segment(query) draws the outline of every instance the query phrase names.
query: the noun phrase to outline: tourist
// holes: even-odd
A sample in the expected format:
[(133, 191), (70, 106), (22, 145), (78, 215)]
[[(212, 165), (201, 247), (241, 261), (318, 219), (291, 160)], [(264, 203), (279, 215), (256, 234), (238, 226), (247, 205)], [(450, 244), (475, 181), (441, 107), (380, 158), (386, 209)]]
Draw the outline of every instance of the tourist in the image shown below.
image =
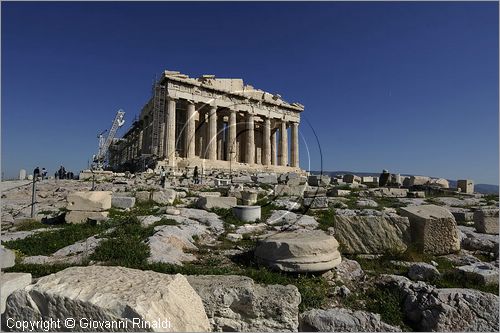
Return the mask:
[(63, 175), (62, 174), (62, 167), (63, 169), (62, 165), (61, 165), (57, 172), (58, 176), (58, 179), (62, 179)]
[(47, 171), (43, 166), (41, 173), (42, 180), (45, 180), (47, 177)]
[(199, 175), (198, 166), (195, 166), (193, 174), (194, 184), (198, 184), (200, 183), (199, 179)]
[(33, 178), (36, 182), (40, 176), (40, 170), (38, 166), (34, 169), (33, 174)]
[(160, 183), (161, 187), (164, 187), (165, 186), (166, 176), (166, 172), (164, 168), (165, 167), (161, 167), (160, 178)]
[(388, 185), (390, 175), (389, 171), (384, 169), (382, 173), (380, 174), (379, 181), (379, 187), (384, 187)]

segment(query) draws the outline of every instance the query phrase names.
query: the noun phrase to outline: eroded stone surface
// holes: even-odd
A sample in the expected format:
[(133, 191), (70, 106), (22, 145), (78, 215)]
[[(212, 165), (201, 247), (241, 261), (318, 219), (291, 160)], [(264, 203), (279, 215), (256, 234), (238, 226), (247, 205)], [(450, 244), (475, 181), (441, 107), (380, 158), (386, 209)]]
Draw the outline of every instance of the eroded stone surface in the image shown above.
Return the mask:
[(67, 205), (68, 210), (73, 211), (82, 211), (101, 212), (107, 210), (111, 208), (112, 192), (110, 191), (92, 191), (86, 192), (80, 191), (71, 193), (67, 196), (68, 206)]
[[(28, 286), (23, 290), (14, 292), (8, 300), (6, 313), (7, 317), (17, 320), (39, 320), (42, 310), (44, 316), (63, 320), (67, 318), (74, 318), (77, 324), (74, 330), (83, 330), (79, 325), (80, 318), (92, 318), (97, 320), (122, 321), (130, 321), (136, 318), (149, 321), (169, 319), (171, 323), (171, 331), (209, 331), (210, 327), (201, 299), (188, 282), (185, 277), (179, 274), (175, 275), (169, 275), (148, 271), (143, 271), (120, 267), (90, 266), (88, 267), (72, 267), (51, 275), (40, 278), (36, 284)], [(166, 331), (160, 328), (155, 331)], [(145, 329), (135, 329), (140, 332)]]
[(264, 237), (260, 239), (255, 251), (255, 255), (258, 260), (272, 268), (292, 272), (319, 272), (331, 269), (338, 265), (341, 261), (340, 253), (337, 251), (338, 243), (334, 237), (330, 236), (319, 230), (303, 232), (281, 232)]
[(158, 191), (154, 191), (151, 196), (151, 200), (156, 203), (162, 205), (172, 205), (175, 200), (177, 196), (177, 194), (175, 190), (171, 189), (164, 189), (166, 190)]
[(136, 199), (135, 197), (117, 196), (113, 196), (112, 199), (112, 207), (120, 208), (122, 209), (131, 208), (135, 206)]
[(459, 274), (463, 274), (467, 278), (475, 281), (483, 285), (494, 284), (498, 284), (499, 280), (499, 272), (498, 268), (490, 264), (482, 262), (479, 262), (468, 265), (461, 266), (456, 269)]
[(412, 239), (415, 245), (425, 253), (438, 255), (452, 253), (460, 250), (460, 243), (459, 234), (455, 220), (450, 211), (442, 207), (434, 205), (422, 205), (418, 206), (408, 206), (400, 209), (401, 215), (408, 217), (410, 221)]
[(410, 224), (407, 217), (373, 216), (335, 216), (335, 236), (342, 246), (344, 253), (357, 254), (378, 254), (398, 252), (404, 252), (407, 248), (410, 241)]
[(393, 275), (381, 276), (380, 283), (390, 287), (396, 287), (404, 294), (403, 309), (407, 318), (416, 330), (423, 331), (445, 331), (458, 332), (462, 331), (489, 332), (497, 332), (499, 328), (499, 296), (471, 289), (448, 288), (439, 289), (422, 282), (412, 282), (405, 277)]
[(479, 209), (474, 212), (474, 224), (477, 231), (481, 233), (494, 234), (499, 235), (499, 208), (485, 208), (483, 209)]
[(11, 267), (15, 265), (15, 255), (13, 251), (4, 247), (0, 245), (0, 268), (4, 269), (5, 268)]
[(4, 314), (6, 307), (6, 301), (9, 296), (14, 292), (22, 289), (30, 284), (32, 280), (31, 274), (27, 273), (0, 273), (0, 286), (1, 290), (0, 295), (0, 299), (1, 313)]
[(103, 212), (83, 211), (70, 211), (66, 213), (65, 218), (66, 223), (73, 224), (80, 224), (85, 223), (89, 220), (98, 221), (98, 222), (107, 220), (108, 216), (108, 212)]
[(300, 324), (299, 331), (312, 332), (397, 332), (402, 330), (398, 327), (392, 326), (382, 321), (379, 314), (376, 314), (364, 311), (357, 311), (341, 308), (333, 308), (326, 310), (316, 309), (310, 310), (300, 315)]
[(275, 210), (271, 215), (266, 222), (269, 225), (274, 226), (276, 230), (285, 230), (290, 231), (300, 229), (316, 229), (319, 224), (312, 216), (299, 214), (284, 210)]
[(439, 271), (432, 265), (427, 263), (421, 262), (419, 263), (413, 263), (409, 268), (408, 273), (408, 277), (413, 280), (418, 281), (430, 281), (436, 278), (440, 275)]
[(200, 236), (207, 233), (207, 227), (195, 222), (177, 226), (168, 225), (155, 227), (155, 233), (149, 238), (147, 243), (150, 248), (150, 256), (148, 259), (149, 262), (158, 262), (181, 265), (184, 262), (188, 262), (196, 260), (196, 256), (189, 251), (195, 251), (198, 249), (194, 243), (193, 236)]
[(207, 197), (200, 197), (197, 202), (197, 206), (202, 209), (209, 210), (213, 208), (219, 208), (230, 209), (237, 205), (237, 199), (234, 197), (213, 197), (209, 196)]
[(252, 279), (242, 276), (187, 276), (188, 281), (201, 297), (213, 331), (248, 331), (252, 332), (259, 331), (296, 331), (298, 326), (298, 306), (301, 300), (300, 294), (295, 286), (269, 285), (265, 286), (254, 283)]

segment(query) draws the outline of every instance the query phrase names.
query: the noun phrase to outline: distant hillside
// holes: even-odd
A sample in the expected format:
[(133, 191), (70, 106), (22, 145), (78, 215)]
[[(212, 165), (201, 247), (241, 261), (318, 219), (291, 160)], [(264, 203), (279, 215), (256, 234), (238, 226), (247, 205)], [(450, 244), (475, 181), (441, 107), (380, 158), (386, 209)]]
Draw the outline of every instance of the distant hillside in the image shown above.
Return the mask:
[[(479, 193), (488, 194), (499, 194), (499, 186), (490, 184), (475, 184), (475, 191)], [(381, 172), (375, 173), (363, 172), (341, 171), (323, 171), (322, 173), (325, 175), (334, 176), (338, 174), (353, 174), (359, 176), (379, 176)], [(456, 187), (456, 180), (448, 180), (450, 184), (450, 187)], [(311, 174), (319, 174), (321, 171), (311, 171)], [(400, 174), (403, 176), (411, 176), (413, 175), (407, 174)]]

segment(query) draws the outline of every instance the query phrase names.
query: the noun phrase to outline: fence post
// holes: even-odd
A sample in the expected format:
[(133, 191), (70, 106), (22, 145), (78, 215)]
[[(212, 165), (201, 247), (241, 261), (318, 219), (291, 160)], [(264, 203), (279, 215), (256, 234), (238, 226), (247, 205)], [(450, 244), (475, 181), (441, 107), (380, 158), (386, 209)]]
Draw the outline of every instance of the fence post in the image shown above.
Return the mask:
[(31, 218), (34, 218), (35, 212), (36, 193), (36, 176), (35, 174), (33, 178), (32, 193), (31, 211)]

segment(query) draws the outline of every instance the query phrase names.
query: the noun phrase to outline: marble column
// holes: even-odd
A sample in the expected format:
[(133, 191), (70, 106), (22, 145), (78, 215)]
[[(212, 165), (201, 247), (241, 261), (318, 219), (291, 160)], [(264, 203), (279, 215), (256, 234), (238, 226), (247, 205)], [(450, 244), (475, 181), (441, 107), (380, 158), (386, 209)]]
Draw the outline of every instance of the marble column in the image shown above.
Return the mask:
[(166, 136), (165, 144), (166, 148), (165, 153), (166, 151), (166, 158), (168, 159), (169, 165), (175, 165), (176, 135), (176, 100), (168, 98), (168, 106), (166, 116), (166, 133), (165, 138)]
[(299, 165), (299, 147), (298, 128), (298, 124), (297, 122), (293, 122), (292, 124), (291, 122), (291, 158), (290, 165), (293, 167), (298, 167)]
[(216, 147), (217, 139), (216, 134), (217, 136), (217, 108), (216, 106), (212, 106), (209, 112), (208, 127), (208, 143), (207, 141), (208, 147), (207, 146), (208, 154), (208, 159), (212, 160), (216, 160), (217, 156), (217, 151)]
[(186, 158), (191, 158), (195, 157), (195, 111), (196, 113), (194, 102), (188, 101), (186, 116), (185, 135), (185, 144)]
[(225, 160), (224, 151), (224, 124), (224, 120), (223, 116), (218, 116), (217, 119), (217, 159), (220, 160)]
[(162, 158), (166, 158), (166, 141), (167, 139), (165, 133), (166, 124), (164, 119), (160, 125), (159, 132), (158, 146), (153, 148), (156, 149), (157, 155), (158, 156)]
[(276, 144), (277, 138), (277, 131), (276, 129), (272, 129), (271, 132), (271, 148), (270, 146), (271, 154), (271, 165), (276, 165), (277, 163), (276, 157), (277, 153), (277, 148)]
[(143, 145), (143, 141), (144, 131), (142, 130), (140, 130), (138, 137), (138, 143), (139, 155), (142, 155), (143, 150), (144, 152)]
[(228, 156), (227, 160), (234, 162), (236, 161), (236, 152), (237, 146), (236, 135), (237, 131), (236, 118), (236, 111), (234, 110), (230, 110), (229, 119), (228, 137), (228, 141), (227, 142), (228, 146), (227, 153), (228, 151)]
[(133, 139), (132, 144), (132, 159), (134, 159), (137, 155), (137, 145), (136, 136), (134, 132), (133, 136), (132, 141)]
[(282, 166), (287, 166), (288, 162), (288, 140), (287, 129), (287, 125), (285, 121), (281, 121), (280, 128), (280, 153), (279, 164)]
[(250, 164), (254, 164), (255, 162), (255, 150), (254, 121), (254, 117), (252, 114), (248, 113), (246, 117), (246, 160), (245, 158), (246, 163)]
[(262, 139), (262, 164), (265, 165), (270, 165), (271, 161), (271, 135), (270, 130), (271, 132), (270, 126), (271, 126), (269, 117), (264, 119), (262, 134), (263, 132)]

